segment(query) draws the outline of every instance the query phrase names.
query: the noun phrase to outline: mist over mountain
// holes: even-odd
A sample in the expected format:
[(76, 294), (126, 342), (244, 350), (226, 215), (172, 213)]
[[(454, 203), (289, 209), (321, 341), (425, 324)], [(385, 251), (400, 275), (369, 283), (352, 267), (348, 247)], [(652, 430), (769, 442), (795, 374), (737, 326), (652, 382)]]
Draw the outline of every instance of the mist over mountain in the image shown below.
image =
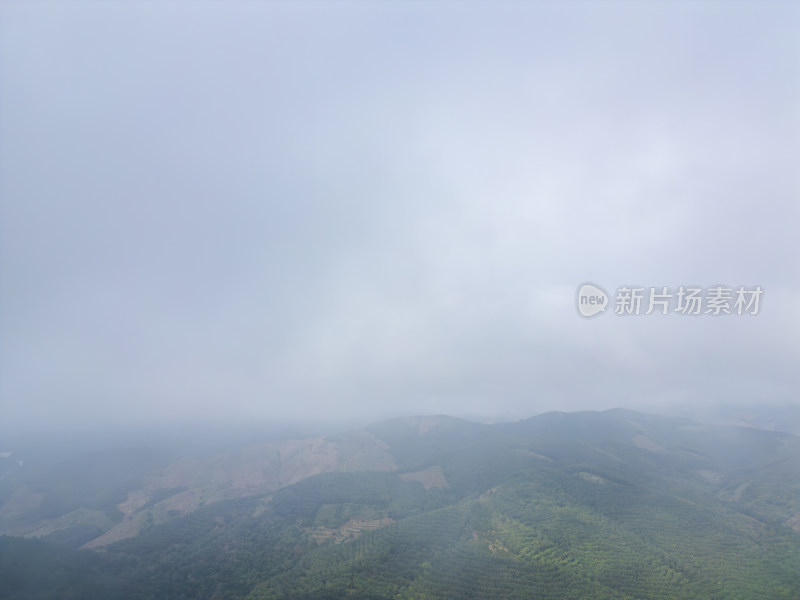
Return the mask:
[(670, 2), (547, 0), (101, 2), (80, 0), (0, 1), (0, 600), (310, 600), (357, 599), (796, 600), (800, 597), (799, 437), (800, 433), (800, 234), (800, 3), (758, 0)]
[(613, 409), (600, 412), (551, 412), (513, 423), (482, 424), (445, 416), (404, 417), (376, 423), (362, 429), (308, 438), (232, 444), (229, 450), (198, 455), (142, 446), (87, 454), (51, 464), (36, 472), (7, 468), (0, 483), (0, 598), (66, 598), (111, 595), (122, 598), (479, 598), (483, 597), (602, 598), (795, 598), (800, 584), (800, 438), (790, 433)]

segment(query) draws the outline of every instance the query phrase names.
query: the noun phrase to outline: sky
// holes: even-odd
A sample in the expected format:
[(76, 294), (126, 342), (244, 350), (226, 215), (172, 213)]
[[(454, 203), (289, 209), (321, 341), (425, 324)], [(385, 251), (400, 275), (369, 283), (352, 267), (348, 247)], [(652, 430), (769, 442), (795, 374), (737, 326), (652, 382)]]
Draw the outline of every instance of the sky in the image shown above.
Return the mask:
[[(0, 430), (204, 421), (213, 423), (315, 418), (370, 420), (408, 414), (447, 414), (493, 420), (525, 417), (549, 410), (597, 410), (621, 406), (641, 410), (717, 404), (799, 404), (800, 325), (800, 4), (791, 2), (20, 2), (0, 3)], [(619, 288), (713, 288), (762, 290), (757, 314), (645, 314), (615, 314)], [(590, 281), (609, 295), (607, 310), (590, 319), (578, 314), (577, 289)]]

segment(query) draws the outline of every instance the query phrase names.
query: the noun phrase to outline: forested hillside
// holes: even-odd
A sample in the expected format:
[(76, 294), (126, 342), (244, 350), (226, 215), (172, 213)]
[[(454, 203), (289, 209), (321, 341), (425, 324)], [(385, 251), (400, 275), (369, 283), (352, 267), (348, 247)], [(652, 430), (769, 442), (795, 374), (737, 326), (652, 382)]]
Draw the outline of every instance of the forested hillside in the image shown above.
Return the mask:
[(381, 422), (357, 434), (391, 457), (393, 470), (330, 471), (309, 476), (271, 493), (219, 501), (163, 523), (142, 526), (138, 535), (92, 551), (30, 539), (0, 537), (0, 598), (273, 599), (374, 598), (409, 599), (530, 598), (619, 599), (797, 599), (800, 595), (800, 440), (791, 434), (734, 427), (710, 426), (691, 421), (615, 410), (598, 413), (552, 413), (512, 424), (481, 425), (443, 416)]

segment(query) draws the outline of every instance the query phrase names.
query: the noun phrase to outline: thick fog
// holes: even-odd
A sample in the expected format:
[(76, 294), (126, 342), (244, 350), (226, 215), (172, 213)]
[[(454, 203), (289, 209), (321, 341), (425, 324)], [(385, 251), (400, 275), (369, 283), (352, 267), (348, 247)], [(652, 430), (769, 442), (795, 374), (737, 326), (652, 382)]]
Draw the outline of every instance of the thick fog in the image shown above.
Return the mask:
[[(0, 430), (17, 430), (119, 425), (351, 418), (366, 421), (396, 415), (439, 413), (498, 420), (560, 410), (624, 407), (647, 410), (721, 403), (796, 403), (800, 360), (800, 34), (800, 4), (784, 2), (690, 3), (507, 3), (3, 2), (0, 16)], [(650, 287), (676, 294), (680, 287), (731, 289), (730, 314), (645, 314)], [(604, 313), (588, 319), (578, 313), (577, 289), (591, 281), (611, 297)], [(615, 314), (617, 289), (628, 286), (646, 291), (640, 314)], [(734, 305), (739, 287), (763, 292), (741, 316)]]

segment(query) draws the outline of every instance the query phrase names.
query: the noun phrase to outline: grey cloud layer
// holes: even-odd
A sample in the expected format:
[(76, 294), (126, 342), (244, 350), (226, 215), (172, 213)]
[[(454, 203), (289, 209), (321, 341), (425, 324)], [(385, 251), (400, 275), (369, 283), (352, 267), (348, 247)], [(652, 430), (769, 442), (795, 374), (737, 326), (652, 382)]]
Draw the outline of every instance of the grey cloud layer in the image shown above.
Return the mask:
[[(800, 12), (794, 4), (448, 4), (8, 3), (0, 7), (0, 167), (2, 338), (1, 408), (7, 423), (201, 418), (426, 412), (519, 416), (555, 408), (659, 405), (664, 402), (742, 400), (795, 401), (800, 341), (797, 229), (800, 145)], [(751, 318), (578, 318), (573, 305), (576, 286), (588, 279), (604, 285), (763, 285), (764, 314)]]

